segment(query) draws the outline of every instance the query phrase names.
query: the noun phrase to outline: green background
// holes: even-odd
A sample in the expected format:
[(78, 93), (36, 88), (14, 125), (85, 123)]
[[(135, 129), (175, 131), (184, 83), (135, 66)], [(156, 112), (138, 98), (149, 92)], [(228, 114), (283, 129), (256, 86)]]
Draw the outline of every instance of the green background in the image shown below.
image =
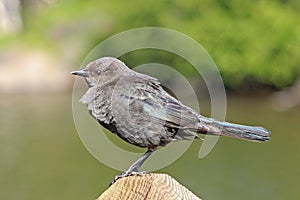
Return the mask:
[[(44, 52), (58, 60), (66, 71), (77, 69), (86, 55), (96, 44), (117, 33), (133, 28), (153, 26), (168, 28), (181, 32), (191, 37), (201, 44), (212, 57), (220, 71), (227, 90), (227, 120), (239, 123), (263, 125), (272, 131), (270, 142), (262, 144), (221, 137), (212, 152), (203, 159), (197, 159), (201, 141), (195, 141), (185, 154), (169, 166), (157, 171), (169, 174), (204, 200), (254, 199), (271, 200), (300, 198), (300, 122), (300, 106), (295, 106), (284, 110), (276, 109), (272, 103), (273, 94), (295, 84), (300, 74), (300, 2), (287, 0), (261, 1), (214, 0), (210, 1), (189, 0), (185, 1), (100, 1), (96, 0), (86, 1), (69, 0), (39, 1), (22, 1), (22, 11), (23, 27), (20, 32), (13, 34), (0, 34), (0, 53), (4, 55), (8, 51), (27, 51), (36, 50)], [(46, 199), (95, 199), (107, 188), (109, 183), (119, 171), (109, 168), (92, 157), (82, 144), (76, 131), (72, 116), (72, 82), (64, 92), (10, 93), (0, 93), (0, 199)], [(169, 53), (147, 50), (126, 55), (122, 58), (132, 66), (159, 59), (193, 80), (193, 73), (184, 61)], [(210, 116), (210, 98), (197, 93), (202, 114)], [(110, 136), (113, 141), (126, 149), (138, 151), (115, 136)], [(194, 86), (203, 87), (197, 81)], [(66, 78), (71, 80), (70, 75), (66, 73)]]

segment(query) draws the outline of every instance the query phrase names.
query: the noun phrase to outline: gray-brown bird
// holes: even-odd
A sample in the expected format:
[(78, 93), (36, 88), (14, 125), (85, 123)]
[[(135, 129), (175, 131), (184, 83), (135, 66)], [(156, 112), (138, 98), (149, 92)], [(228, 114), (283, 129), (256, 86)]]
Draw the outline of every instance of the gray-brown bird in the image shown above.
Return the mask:
[(90, 63), (84, 68), (80, 70), (71, 72), (72, 74), (84, 77), (89, 87), (89, 89), (81, 99), (82, 103), (87, 104), (90, 114), (104, 127), (117, 135), (124, 140), (134, 145), (148, 149), (146, 153), (142, 156), (122, 174), (116, 177), (117, 178), (139, 173), (139, 169), (144, 162), (158, 146), (164, 146), (172, 141), (188, 139), (199, 138), (197, 134), (207, 134), (221, 136), (227, 136), (251, 141), (262, 142), (269, 140), (270, 131), (264, 129), (266, 128), (241, 125), (220, 121), (202, 116), (167, 93), (162, 87), (158, 80), (145, 74), (138, 73), (130, 69), (121, 61), (112, 57), (104, 57)]

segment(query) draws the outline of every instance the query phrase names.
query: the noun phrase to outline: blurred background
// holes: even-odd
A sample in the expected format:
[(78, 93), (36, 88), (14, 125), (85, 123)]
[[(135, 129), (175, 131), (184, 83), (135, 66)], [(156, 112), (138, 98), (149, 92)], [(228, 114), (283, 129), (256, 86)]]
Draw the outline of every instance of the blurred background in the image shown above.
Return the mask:
[[(221, 138), (211, 153), (203, 159), (198, 159), (198, 152), (201, 145), (201, 141), (195, 141), (185, 154), (173, 164), (158, 171), (169, 174), (205, 200), (234, 199), (259, 199), (268, 200), (300, 198), (300, 75), (300, 1), (279, 0), (269, 1), (265, 0), (255, 1), (222, 0), (202, 1), (192, 0), (154, 1), (150, 3), (136, 0), (130, 1), (106, 1), (94, 0), (90, 1), (68, 0), (0, 0), (0, 176), (0, 199), (94, 199), (108, 187), (108, 183), (120, 172), (107, 167), (92, 157), (82, 144), (77, 134), (72, 117), (72, 88), (74, 79), (68, 72), (78, 69), (88, 52), (103, 40), (115, 34), (133, 28), (151, 26), (170, 28), (190, 36), (203, 46), (211, 56), (220, 70), (227, 92), (227, 121), (264, 126), (272, 131), (271, 139), (268, 143), (260, 144), (228, 138)], [(173, 67), (188, 78), (197, 92), (202, 114), (210, 116), (210, 101), (204, 83), (196, 77), (191, 66), (181, 58), (167, 52), (151, 50), (140, 50), (123, 55), (121, 59), (131, 66), (152, 62), (159, 62)], [(128, 149), (137, 150), (111, 135), (113, 141)]]

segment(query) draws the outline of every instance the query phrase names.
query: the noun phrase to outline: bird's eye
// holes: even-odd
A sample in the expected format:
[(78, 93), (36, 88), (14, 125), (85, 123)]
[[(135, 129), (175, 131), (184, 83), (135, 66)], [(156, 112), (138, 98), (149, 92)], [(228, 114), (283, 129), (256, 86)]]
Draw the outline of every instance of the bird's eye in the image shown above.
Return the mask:
[(98, 76), (99, 75), (101, 74), (101, 70), (95, 70), (95, 72)]

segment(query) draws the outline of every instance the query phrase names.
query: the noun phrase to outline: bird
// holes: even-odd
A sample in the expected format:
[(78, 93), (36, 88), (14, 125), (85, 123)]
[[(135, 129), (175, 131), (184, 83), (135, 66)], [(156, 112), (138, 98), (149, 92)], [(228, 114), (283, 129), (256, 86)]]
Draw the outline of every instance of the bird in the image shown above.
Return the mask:
[(114, 182), (120, 178), (132, 175), (145, 173), (138, 171), (147, 158), (160, 146), (164, 146), (173, 141), (197, 139), (201, 139), (200, 134), (204, 134), (220, 136), (227, 136), (244, 140), (259, 142), (264, 142), (270, 140), (270, 131), (262, 127), (235, 124), (203, 116), (178, 100), (165, 91), (162, 85), (156, 78), (131, 70), (125, 63), (118, 59), (113, 57), (103, 57), (89, 63), (83, 68), (79, 70), (71, 72), (71, 74), (83, 77), (86, 81), (88, 86), (87, 92), (81, 97), (80, 101), (87, 106), (89, 112), (93, 118), (99, 122), (102, 126), (132, 145), (147, 149), (147, 151), (123, 173), (116, 176)]

